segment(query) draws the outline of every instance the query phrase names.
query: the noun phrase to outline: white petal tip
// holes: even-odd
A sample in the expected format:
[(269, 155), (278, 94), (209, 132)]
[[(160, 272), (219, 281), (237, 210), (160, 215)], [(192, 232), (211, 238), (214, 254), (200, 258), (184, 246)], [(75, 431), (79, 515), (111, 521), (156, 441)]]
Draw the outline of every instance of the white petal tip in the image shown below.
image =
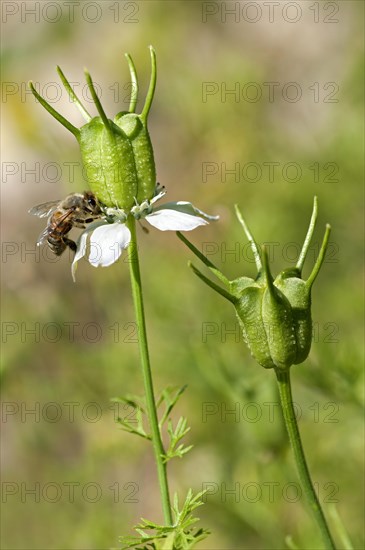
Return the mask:
[(189, 214), (171, 209), (161, 209), (150, 214), (145, 218), (152, 226), (162, 231), (190, 231), (202, 225), (208, 225), (208, 221), (198, 216)]
[(117, 261), (126, 247), (130, 244), (131, 236), (129, 229), (124, 224), (118, 223), (104, 225), (95, 229), (90, 238), (90, 246), (89, 263), (94, 267), (108, 267)]

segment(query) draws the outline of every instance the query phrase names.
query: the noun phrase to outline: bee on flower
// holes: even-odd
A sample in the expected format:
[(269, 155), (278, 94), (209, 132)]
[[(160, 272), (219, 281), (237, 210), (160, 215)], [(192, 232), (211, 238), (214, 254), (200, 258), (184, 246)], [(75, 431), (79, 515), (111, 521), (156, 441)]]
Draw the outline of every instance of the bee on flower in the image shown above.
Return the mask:
[[(152, 226), (162, 231), (189, 231), (219, 218), (215, 216), (209, 216), (188, 202), (180, 201), (157, 204), (166, 192), (156, 181), (156, 173), (153, 150), (148, 130), (147, 122), (155, 91), (157, 74), (155, 50), (150, 45), (151, 67), (151, 77), (145, 103), (140, 114), (135, 113), (138, 95), (138, 81), (135, 66), (130, 56), (126, 54), (132, 82), (132, 91), (129, 110), (118, 113), (113, 120), (108, 119), (98, 97), (90, 74), (85, 70), (86, 80), (99, 116), (92, 117), (80, 101), (61, 69), (57, 67), (58, 74), (71, 100), (79, 109), (86, 122), (80, 129), (75, 127), (40, 96), (30, 82), (31, 91), (44, 108), (57, 120), (74, 135), (79, 144), (84, 168), (91, 191), (100, 206), (100, 216), (84, 225), (84, 229), (74, 247), (69, 244), (73, 242), (64, 235), (64, 243), (76, 251), (72, 265), (72, 275), (74, 279), (78, 261), (86, 255), (88, 243), (90, 246), (89, 261), (94, 267), (111, 265), (118, 259), (131, 240), (131, 226), (135, 221), (144, 219)], [(72, 224), (62, 221), (64, 230), (70, 231)], [(52, 230), (57, 233), (58, 229), (56, 224)], [(36, 206), (30, 213), (36, 213)]]

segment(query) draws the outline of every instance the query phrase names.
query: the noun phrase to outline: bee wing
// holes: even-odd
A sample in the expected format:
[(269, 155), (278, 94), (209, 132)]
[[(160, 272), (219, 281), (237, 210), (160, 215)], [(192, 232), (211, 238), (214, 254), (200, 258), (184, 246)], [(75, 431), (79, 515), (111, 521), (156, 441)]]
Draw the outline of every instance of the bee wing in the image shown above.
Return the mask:
[(48, 227), (46, 227), (39, 236), (37, 241), (37, 245), (39, 246), (47, 241), (48, 234)]
[(47, 217), (55, 211), (58, 207), (60, 203), (59, 199), (58, 201), (51, 201), (43, 203), (40, 204), (35, 206), (28, 211), (30, 214), (35, 215), (41, 218)]

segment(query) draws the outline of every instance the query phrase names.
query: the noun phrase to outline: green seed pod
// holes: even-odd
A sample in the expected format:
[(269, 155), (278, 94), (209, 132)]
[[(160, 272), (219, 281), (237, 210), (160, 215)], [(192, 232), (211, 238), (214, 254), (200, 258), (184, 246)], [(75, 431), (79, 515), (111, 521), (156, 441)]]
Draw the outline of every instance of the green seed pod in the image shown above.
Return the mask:
[(136, 194), (137, 202), (139, 205), (145, 200), (151, 200), (154, 195), (156, 186), (156, 172), (152, 145), (147, 127), (138, 115), (127, 113), (119, 113), (114, 120), (116, 125), (127, 135), (132, 147), (134, 157), (135, 169), (138, 190)]
[(274, 284), (286, 296), (290, 303), (293, 314), (294, 332), (296, 336), (296, 357), (293, 364), (298, 364), (304, 361), (307, 357), (309, 353), (311, 345), (312, 333), (311, 302), (310, 288), (307, 286), (306, 282), (301, 279), (297, 269), (295, 268), (285, 270), (275, 279)]
[(323, 242), (317, 259), (315, 265), (309, 278), (305, 282), (301, 277), (302, 271), (304, 263), (310, 244), (317, 218), (318, 204), (315, 196), (312, 215), (307, 234), (296, 266), (282, 271), (275, 280), (274, 284), (287, 298), (290, 303), (293, 314), (294, 329), (296, 337), (297, 351), (296, 358), (293, 364), (301, 364), (307, 357), (311, 348), (312, 334), (311, 301), (311, 292), (312, 286), (319, 272), (323, 262), (328, 243), (330, 231), (330, 226), (326, 225), (326, 230)]
[[(238, 286), (234, 280), (231, 284), (231, 290), (236, 299), (234, 303), (236, 311), (243, 333), (244, 339), (256, 361), (265, 368), (285, 368), (293, 363), (296, 357), (296, 341), (293, 323), (293, 314), (291, 305), (285, 296), (273, 283), (268, 264), (266, 251), (264, 254), (264, 271), (261, 266), (256, 281), (248, 279), (244, 288), (241, 281)], [(261, 261), (257, 255), (256, 259)]]
[(137, 202), (139, 204), (146, 200), (151, 200), (155, 194), (156, 184), (156, 172), (152, 145), (148, 130), (147, 123), (149, 111), (153, 100), (156, 84), (156, 77), (157, 73), (156, 62), (156, 56), (152, 47), (150, 47), (151, 63), (151, 77), (149, 87), (146, 98), (145, 104), (140, 115), (134, 113), (138, 95), (138, 81), (134, 64), (130, 56), (126, 55), (130, 71), (132, 83), (132, 91), (131, 100), (128, 112), (122, 112), (117, 114), (114, 120), (115, 124), (126, 134), (132, 144), (138, 188), (136, 196)]
[[(270, 276), (267, 277), (267, 286), (265, 290), (262, 302), (262, 308), (261, 315), (266, 329), (267, 343), (272, 361), (276, 368), (285, 369), (295, 362), (296, 354), (296, 338), (293, 317), (293, 313), (291, 305), (289, 301), (281, 291), (275, 287)], [(264, 262), (267, 263), (267, 255), (264, 251)], [(252, 346), (252, 352), (255, 356), (255, 350)], [(268, 264), (266, 268), (268, 272)]]
[(256, 285), (253, 280), (253, 284), (244, 289), (235, 303), (236, 315), (243, 333), (244, 340), (250, 349), (256, 360), (259, 364), (266, 368), (273, 368), (274, 364), (271, 355), (267, 339), (267, 335), (265, 326), (261, 312), (265, 289)]
[(99, 115), (93, 119), (76, 95), (61, 69), (57, 68), (58, 72), (67, 92), (80, 111), (87, 122), (80, 130), (75, 127), (45, 101), (36, 91), (30, 82), (30, 86), (34, 95), (47, 111), (70, 131), (74, 134), (79, 143), (85, 172), (89, 184), (92, 191), (105, 206), (118, 208), (128, 212), (136, 203), (140, 204), (146, 200), (151, 200), (155, 194), (156, 184), (156, 173), (152, 146), (147, 127), (147, 121), (154, 94), (156, 83), (156, 57), (153, 49), (150, 45), (151, 63), (152, 67), (150, 83), (145, 102), (141, 114), (135, 114), (138, 92), (138, 82), (135, 67), (131, 58), (127, 55), (132, 84), (132, 93), (128, 112), (120, 112), (113, 121), (107, 118), (96, 92), (94, 85), (89, 73), (85, 71), (86, 80)]
[(100, 117), (96, 117), (80, 129), (79, 141), (85, 173), (91, 190), (103, 204), (110, 207), (114, 206), (127, 211), (135, 204), (138, 188), (138, 180), (135, 168), (134, 152), (130, 140), (112, 121), (108, 121), (110, 132), (106, 127)]
[(311, 301), (311, 288), (324, 260), (330, 232), (330, 226), (326, 225), (326, 230), (319, 255), (308, 281), (301, 280), (301, 272), (313, 233), (317, 214), (317, 200), (315, 196), (312, 217), (304, 244), (295, 268), (285, 269), (274, 281), (270, 271), (267, 252), (263, 246), (262, 259), (257, 245), (237, 207), (236, 213), (250, 244), (258, 271), (256, 280), (245, 277), (230, 281), (182, 235), (178, 234), (180, 238), (205, 264), (218, 279), (227, 287), (228, 291), (214, 283), (193, 266), (193, 270), (200, 278), (234, 305), (243, 334), (244, 339), (256, 361), (265, 368), (274, 368), (278, 370), (287, 370), (291, 365), (303, 362), (309, 354), (312, 336)]
[(244, 340), (250, 349), (258, 363), (266, 368), (273, 368), (274, 364), (270, 352), (267, 339), (267, 326), (266, 328), (261, 314), (266, 283), (264, 274), (260, 273), (256, 279), (245, 277), (241, 277), (230, 282), (230, 291), (232, 295), (237, 297), (234, 303), (237, 318), (241, 328)]

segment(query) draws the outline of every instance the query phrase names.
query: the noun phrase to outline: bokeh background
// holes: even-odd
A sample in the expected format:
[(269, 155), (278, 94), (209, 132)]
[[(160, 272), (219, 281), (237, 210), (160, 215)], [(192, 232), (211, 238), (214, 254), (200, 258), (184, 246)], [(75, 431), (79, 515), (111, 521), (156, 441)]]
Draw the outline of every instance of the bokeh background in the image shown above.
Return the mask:
[[(167, 187), (169, 200), (189, 200), (207, 212), (221, 215), (219, 222), (192, 232), (190, 239), (231, 278), (256, 273), (232, 205), (238, 203), (258, 241), (271, 244), (273, 273), (293, 264), (307, 229), (314, 194), (319, 196), (319, 220), (303, 275), (309, 274), (327, 222), (332, 223), (331, 249), (313, 291), (314, 337), (312, 351), (304, 365), (293, 367), (293, 389), (309, 464), (327, 514), (334, 502), (356, 548), (363, 548), (363, 332), (362, 328), (363, 126), (363, 2), (189, 2), (172, 1), (98, 2), (3, 2), (2, 91), (2, 273), (3, 384), (2, 475), (3, 488), (2, 541), (3, 549), (118, 549), (118, 536), (129, 533), (141, 516), (162, 521), (152, 453), (148, 443), (122, 431), (114, 418), (131, 415), (130, 408), (116, 410), (110, 398), (143, 392), (127, 264), (123, 259), (109, 269), (94, 269), (84, 261), (73, 284), (68, 253), (56, 261), (34, 245), (44, 223), (26, 213), (33, 205), (84, 189), (78, 146), (71, 135), (47, 114), (27, 91), (26, 84), (31, 78), (56, 108), (78, 126), (83, 121), (59, 85), (55, 67), (58, 63), (89, 106), (82, 71), (87, 65), (100, 91), (104, 107), (111, 117), (128, 106), (129, 76), (123, 52), (132, 54), (139, 74), (141, 107), (150, 75), (148, 44), (154, 44), (158, 60), (158, 83), (150, 123), (159, 181)], [(199, 546), (203, 549), (282, 549), (289, 534), (300, 548), (320, 548), (319, 534), (296, 490), (297, 477), (277, 403), (274, 374), (257, 366), (242, 342), (231, 306), (196, 279), (186, 264), (192, 256), (174, 234), (151, 230), (148, 235), (140, 231), (140, 249), (151, 356), (157, 393), (169, 385), (188, 385), (173, 417), (186, 416), (192, 429), (185, 441), (195, 447), (184, 459), (169, 463), (171, 489), (183, 499), (190, 486), (196, 491), (209, 486), (207, 501), (197, 514), (213, 534)]]

